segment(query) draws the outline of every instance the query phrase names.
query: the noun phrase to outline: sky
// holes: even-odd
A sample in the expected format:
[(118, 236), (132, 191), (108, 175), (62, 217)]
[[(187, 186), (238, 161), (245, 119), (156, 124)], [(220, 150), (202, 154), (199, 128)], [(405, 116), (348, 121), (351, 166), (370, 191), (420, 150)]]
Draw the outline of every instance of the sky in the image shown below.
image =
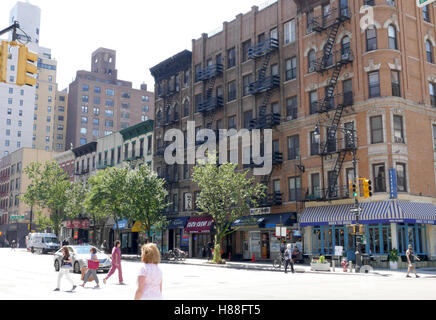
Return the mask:
[[(240, 13), (250, 12), (252, 5), (262, 5), (267, 0), (121, 0), (29, 0), (31, 4), (41, 8), (40, 46), (52, 49), (52, 58), (56, 59), (58, 64), (57, 79), (60, 91), (67, 87), (74, 80), (77, 70), (91, 70), (91, 53), (101, 47), (117, 50), (117, 67), (119, 79), (132, 82), (134, 88), (139, 88), (142, 83), (147, 83), (149, 91), (154, 91), (154, 81), (148, 69), (185, 49), (192, 50), (192, 39), (199, 39), (202, 33), (208, 33), (222, 27), (223, 21), (232, 21)], [(0, 29), (8, 28), (9, 14), (17, 0), (0, 0)]]

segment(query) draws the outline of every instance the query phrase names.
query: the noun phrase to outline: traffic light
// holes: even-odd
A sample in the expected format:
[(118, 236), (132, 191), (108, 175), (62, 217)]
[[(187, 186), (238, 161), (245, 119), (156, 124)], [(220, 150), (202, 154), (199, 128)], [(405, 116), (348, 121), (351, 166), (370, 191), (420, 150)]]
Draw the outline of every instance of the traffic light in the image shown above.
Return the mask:
[(372, 197), (372, 182), (370, 180), (366, 179), (363, 180), (364, 194), (364, 198), (367, 199), (371, 197)]
[(76, 232), (78, 231), (74, 232), (74, 239), (77, 240), (78, 238), (78, 232)]
[(355, 182), (350, 180), (350, 185), (351, 193), (354, 198), (357, 198), (359, 194), (358, 190), (359, 192), (358, 186)]
[(9, 50), (8, 42), (6, 41), (2, 41), (0, 47), (0, 82), (6, 83), (7, 81), (7, 69)]
[(35, 77), (33, 76), (37, 74), (37, 67), (35, 64), (38, 59), (38, 55), (29, 51), (27, 47), (23, 46), (20, 46), (19, 51), (18, 57), (17, 76), (16, 83), (18, 86), (22, 86), (26, 85), (31, 86), (35, 86), (37, 81)]

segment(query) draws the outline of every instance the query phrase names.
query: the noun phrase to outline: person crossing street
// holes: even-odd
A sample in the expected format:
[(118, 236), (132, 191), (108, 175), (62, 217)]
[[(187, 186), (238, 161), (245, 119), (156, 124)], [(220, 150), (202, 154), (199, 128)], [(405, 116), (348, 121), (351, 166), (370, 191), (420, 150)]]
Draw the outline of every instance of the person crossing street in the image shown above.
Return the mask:
[(119, 283), (120, 285), (124, 285), (122, 274), (121, 261), (121, 251), (120, 249), (121, 243), (118, 239), (115, 243), (115, 246), (112, 251), (112, 266), (110, 271), (104, 280), (103, 281), (105, 285), (107, 281), (115, 272), (118, 268)]

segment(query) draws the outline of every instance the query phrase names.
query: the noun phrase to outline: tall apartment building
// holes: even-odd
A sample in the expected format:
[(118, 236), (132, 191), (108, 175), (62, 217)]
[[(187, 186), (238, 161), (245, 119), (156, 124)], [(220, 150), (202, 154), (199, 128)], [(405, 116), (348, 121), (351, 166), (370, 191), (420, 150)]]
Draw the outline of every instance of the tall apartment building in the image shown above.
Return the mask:
[(51, 49), (40, 48), (40, 51), (38, 61), (38, 72), (36, 90), (34, 109), (33, 140), (32, 148), (48, 151), (53, 151), (55, 128), (56, 96), (57, 90), (56, 73), (57, 75), (57, 61), (51, 58)]
[(147, 87), (144, 83), (139, 90), (131, 88), (133, 83), (117, 79), (116, 60), (116, 51), (108, 49), (101, 48), (92, 53), (91, 71), (78, 71), (74, 82), (69, 85), (68, 104), (67, 136), (66, 143), (67, 147), (72, 144), (76, 147), (95, 141), (100, 137), (105, 136), (139, 123), (154, 118), (154, 93), (147, 91)]
[[(190, 168), (187, 164), (180, 168), (167, 166), (163, 159), (163, 136), (170, 127), (186, 131), (187, 121), (195, 121), (197, 128), (273, 129), (273, 170), (271, 175), (256, 178), (268, 187), (268, 195), (259, 208), (237, 222), (238, 231), (228, 237), (223, 245), (225, 251), (241, 258), (272, 259), (278, 254), (279, 243), (274, 227), (281, 224), (292, 230), (287, 239), (311, 256), (333, 254), (336, 246), (342, 246), (346, 252), (355, 252), (355, 237), (347, 227), (357, 219), (350, 212), (354, 202), (351, 198), (349, 181), (354, 178), (353, 151), (357, 157), (357, 176), (372, 179), (374, 196), (363, 203), (359, 221), (365, 225), (366, 242), (361, 251), (386, 257), (394, 247), (404, 254), (410, 242), (417, 252), (430, 260), (436, 258), (436, 208), (435, 139), (436, 135), (435, 108), (435, 7), (431, 5), (419, 10), (415, 2), (377, 0), (373, 1), (302, 1), (280, 0), (263, 8), (253, 7), (250, 12), (224, 24), (222, 32), (192, 41), (192, 53), (179, 54), (151, 69), (156, 81), (156, 148), (154, 166), (168, 180), (173, 206), (169, 213), (171, 218), (187, 221), (196, 215), (195, 200), (198, 190), (190, 179)], [(183, 238), (191, 256), (198, 256), (208, 236), (193, 235), (181, 224), (168, 232), (167, 247), (180, 246)], [(360, 12), (370, 13), (373, 9), (374, 19), (369, 26)], [(241, 163), (243, 150), (239, 147), (239, 170), (250, 169)], [(182, 78), (185, 84), (180, 90), (173, 90)], [(354, 136), (345, 133), (356, 132)], [(227, 150), (230, 155), (236, 151)]]
[[(4, 84), (0, 84), (0, 112), (1, 116), (0, 127), (0, 155), (6, 155), (18, 149), (25, 147), (29, 148), (32, 147), (34, 106), (35, 102), (35, 88), (26, 86), (20, 87), (15, 85), (17, 67), (18, 47), (10, 47), (11, 58), (8, 61), (8, 73), (7, 78), (9, 83)], [(33, 52), (38, 53), (39, 49), (40, 18), (41, 12), (39, 8), (28, 3), (18, 2), (10, 12), (9, 26), (16, 21), (20, 22), (20, 27), (27, 35), (29, 41), (26, 46)], [(11, 32), (9, 35), (9, 41), (13, 40)], [(17, 31), (20, 36), (24, 35), (22, 31)], [(20, 39), (24, 42), (23, 38)]]
[(67, 120), (68, 96), (67, 88), (62, 91), (56, 91), (56, 98), (53, 121), (54, 123), (53, 130), (53, 143), (52, 147), (54, 151), (58, 152), (62, 152), (70, 148), (66, 144), (66, 138), (67, 126), (66, 128)]

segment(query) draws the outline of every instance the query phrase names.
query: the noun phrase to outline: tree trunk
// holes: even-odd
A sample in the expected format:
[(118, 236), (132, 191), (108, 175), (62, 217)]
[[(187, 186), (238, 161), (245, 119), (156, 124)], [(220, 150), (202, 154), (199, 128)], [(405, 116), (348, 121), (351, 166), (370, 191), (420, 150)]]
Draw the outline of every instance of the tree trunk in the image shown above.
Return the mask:
[(215, 236), (215, 244), (214, 251), (213, 262), (217, 264), (221, 264), (222, 263), (221, 252), (221, 239), (219, 239), (219, 232), (217, 232), (217, 234)]

